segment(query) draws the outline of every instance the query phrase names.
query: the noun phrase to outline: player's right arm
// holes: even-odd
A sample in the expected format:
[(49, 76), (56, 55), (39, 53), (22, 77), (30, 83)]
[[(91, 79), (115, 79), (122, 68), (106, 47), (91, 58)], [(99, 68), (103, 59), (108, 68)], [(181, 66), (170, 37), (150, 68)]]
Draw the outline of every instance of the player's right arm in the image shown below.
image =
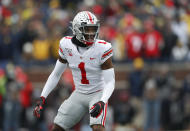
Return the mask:
[(37, 101), (36, 106), (34, 110), (34, 115), (39, 118), (40, 116), (40, 114), (43, 109), (44, 103), (45, 105), (45, 100), (50, 93), (56, 86), (59, 81), (62, 74), (66, 68), (67, 66), (67, 61), (65, 57), (64, 56), (63, 51), (61, 46), (61, 42), (60, 41), (59, 57), (59, 59), (57, 61), (53, 70), (49, 76), (42, 91), (40, 99)]
[(52, 72), (48, 78), (48, 79), (42, 91), (41, 96), (42, 97), (47, 98), (47, 97), (51, 91), (55, 88), (62, 74), (67, 66), (67, 62), (64, 49), (66, 45), (65, 37), (61, 39), (59, 46), (59, 59), (58, 59), (54, 68)]
[(55, 88), (58, 82), (59, 81), (62, 74), (66, 68), (67, 66), (67, 61), (63, 59), (60, 57), (58, 58), (60, 59), (58, 59), (54, 68), (52, 72), (48, 78), (48, 79), (42, 91), (41, 96), (42, 97), (47, 98), (47, 97), (51, 91)]

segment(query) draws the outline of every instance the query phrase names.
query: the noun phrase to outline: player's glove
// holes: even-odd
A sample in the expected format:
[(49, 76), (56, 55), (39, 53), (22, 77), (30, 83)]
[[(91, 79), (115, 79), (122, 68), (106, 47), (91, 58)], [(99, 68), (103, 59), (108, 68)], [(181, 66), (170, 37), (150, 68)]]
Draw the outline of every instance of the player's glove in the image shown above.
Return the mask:
[(40, 98), (36, 103), (36, 107), (35, 107), (33, 112), (34, 116), (37, 116), (35, 117), (40, 118), (41, 112), (43, 110), (45, 103), (45, 98), (43, 96), (41, 97)]
[(91, 109), (90, 114), (92, 117), (97, 117), (95, 118), (99, 117), (103, 110), (105, 105), (105, 103), (101, 101), (100, 101), (96, 103), (91, 107), (90, 111)]

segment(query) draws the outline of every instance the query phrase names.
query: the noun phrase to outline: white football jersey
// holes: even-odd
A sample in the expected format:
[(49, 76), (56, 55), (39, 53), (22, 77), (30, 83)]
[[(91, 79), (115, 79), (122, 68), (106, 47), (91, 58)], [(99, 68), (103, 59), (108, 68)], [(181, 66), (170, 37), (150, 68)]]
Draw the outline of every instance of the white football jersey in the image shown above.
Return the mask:
[(68, 36), (67, 37), (63, 37), (60, 42), (59, 53), (60, 57), (63, 59), (67, 60), (69, 66), (72, 71), (73, 78), (76, 90), (82, 93), (89, 94), (103, 89), (105, 83), (102, 75), (101, 64), (102, 64), (109, 58), (113, 55), (113, 50), (111, 44), (102, 40), (97, 39), (93, 45), (87, 50), (82, 54), (80, 53), (79, 52), (76, 45), (72, 43), (71, 39), (73, 38)]

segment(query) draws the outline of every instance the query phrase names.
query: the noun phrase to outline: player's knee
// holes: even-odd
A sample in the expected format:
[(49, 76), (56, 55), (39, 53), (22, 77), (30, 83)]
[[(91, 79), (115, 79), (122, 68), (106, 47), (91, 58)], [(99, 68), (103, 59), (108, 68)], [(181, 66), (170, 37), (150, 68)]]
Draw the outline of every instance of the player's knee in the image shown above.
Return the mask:
[(66, 131), (64, 129), (59, 126), (55, 124), (53, 124), (52, 131)]
[(105, 128), (101, 125), (92, 125), (92, 127), (93, 131), (105, 131)]

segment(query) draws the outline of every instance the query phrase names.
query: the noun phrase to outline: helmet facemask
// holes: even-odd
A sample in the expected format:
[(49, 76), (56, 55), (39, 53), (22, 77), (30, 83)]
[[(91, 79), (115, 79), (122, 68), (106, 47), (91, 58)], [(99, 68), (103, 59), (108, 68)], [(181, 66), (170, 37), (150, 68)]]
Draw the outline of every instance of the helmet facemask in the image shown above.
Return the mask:
[(81, 31), (82, 35), (82, 39), (80, 41), (87, 45), (89, 45), (93, 44), (98, 37), (99, 35), (99, 25), (98, 24), (96, 25), (85, 25), (80, 27), (79, 30)]

